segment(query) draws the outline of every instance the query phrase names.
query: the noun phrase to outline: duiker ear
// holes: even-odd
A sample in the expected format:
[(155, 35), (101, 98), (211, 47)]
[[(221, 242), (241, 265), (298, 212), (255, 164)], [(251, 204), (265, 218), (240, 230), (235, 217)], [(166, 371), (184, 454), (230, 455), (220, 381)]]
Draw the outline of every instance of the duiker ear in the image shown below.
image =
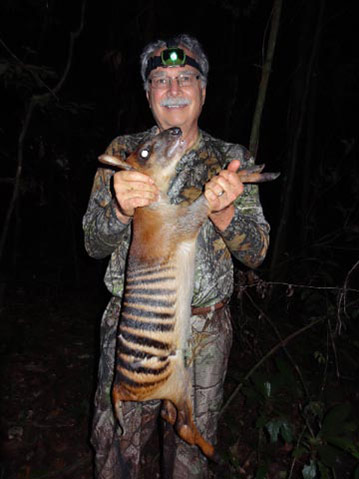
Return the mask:
[(98, 158), (101, 163), (111, 166), (114, 166), (118, 168), (127, 170), (131, 171), (135, 171), (135, 168), (134, 168), (130, 165), (121, 159), (112, 155), (104, 154)]

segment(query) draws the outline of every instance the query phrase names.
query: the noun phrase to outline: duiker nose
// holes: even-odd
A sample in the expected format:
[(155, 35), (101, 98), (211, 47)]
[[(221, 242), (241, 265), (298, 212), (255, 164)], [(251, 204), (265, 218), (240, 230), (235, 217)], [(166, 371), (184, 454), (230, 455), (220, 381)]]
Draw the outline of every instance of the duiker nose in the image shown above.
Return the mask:
[(177, 136), (181, 135), (182, 132), (180, 128), (178, 127), (172, 127), (170, 130), (171, 135)]

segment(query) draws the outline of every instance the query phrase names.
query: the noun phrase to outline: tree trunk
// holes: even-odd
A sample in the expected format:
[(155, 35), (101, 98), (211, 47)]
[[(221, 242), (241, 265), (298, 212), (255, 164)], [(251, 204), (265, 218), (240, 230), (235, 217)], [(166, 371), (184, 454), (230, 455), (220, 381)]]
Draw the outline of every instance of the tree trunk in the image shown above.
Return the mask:
[(271, 29), (269, 37), (265, 62), (262, 69), (262, 74), (254, 116), (252, 126), (249, 149), (252, 154), (256, 157), (259, 143), (259, 135), (261, 120), (270, 74), (271, 73), (276, 41), (279, 28), (282, 5), (282, 0), (274, 0), (272, 15)]
[[(302, 175), (302, 187), (295, 191), (294, 188), (295, 184), (294, 179), (298, 183), (299, 170), (298, 163), (302, 153), (301, 143), (303, 139), (303, 130), (308, 108), (308, 99), (312, 84), (313, 72), (319, 49), (319, 41), (325, 4), (325, 0), (321, 0), (319, 8), (315, 2), (305, 2), (305, 10), (302, 17), (302, 29), (298, 45), (298, 66), (294, 77), (292, 111), (292, 117), (288, 127), (290, 136), (286, 163), (287, 169), (284, 175), (284, 187), (281, 200), (281, 210), (278, 229), (274, 245), (270, 269), (272, 278), (278, 279), (285, 276), (289, 261), (282, 261), (285, 253), (289, 248), (290, 237), (289, 232), (295, 204), (301, 204), (303, 186), (308, 179)], [(296, 224), (295, 235), (299, 233)], [(309, 156), (306, 162), (310, 162)]]

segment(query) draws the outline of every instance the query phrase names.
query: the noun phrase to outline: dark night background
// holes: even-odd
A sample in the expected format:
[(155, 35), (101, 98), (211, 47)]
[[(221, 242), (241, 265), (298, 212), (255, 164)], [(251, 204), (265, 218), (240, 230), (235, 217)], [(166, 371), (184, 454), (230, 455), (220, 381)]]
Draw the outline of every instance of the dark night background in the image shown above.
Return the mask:
[[(88, 258), (84, 250), (81, 222), (87, 204), (98, 157), (116, 135), (144, 130), (153, 124), (139, 75), (139, 55), (146, 42), (185, 31), (198, 37), (209, 57), (210, 71), (206, 102), (199, 125), (214, 136), (248, 146), (271, 24), (272, 0), (220, 0), (169, 2), (159, 0), (123, 2), (61, 2), (57, 0), (2, 0), (0, 7), (0, 182), (1, 260), (0, 289), (2, 389), (0, 478), (23, 479), (91, 477), (91, 456), (88, 444), (88, 429), (95, 378), (100, 317), (108, 299), (102, 280), (106, 263)], [(266, 163), (266, 171), (281, 171), (280, 179), (260, 186), (263, 208), (272, 228), (270, 253), (262, 266), (253, 273), (236, 263), (236, 290), (233, 300), (235, 344), (225, 389), (226, 400), (239, 384), (243, 385), (223, 415), (219, 446), (228, 466), (218, 477), (359, 478), (358, 416), (358, 251), (359, 222), (358, 211), (358, 21), (354, 2), (321, 0), (283, 0), (278, 35), (261, 124), (257, 163)], [(279, 347), (247, 380), (246, 373), (287, 336), (291, 340)], [(156, 457), (148, 450), (146, 477), (156, 477)], [(82, 18), (83, 26), (69, 53), (71, 32), (78, 31)], [(69, 61), (70, 68), (57, 88)], [(21, 175), (14, 181), (20, 161)]]

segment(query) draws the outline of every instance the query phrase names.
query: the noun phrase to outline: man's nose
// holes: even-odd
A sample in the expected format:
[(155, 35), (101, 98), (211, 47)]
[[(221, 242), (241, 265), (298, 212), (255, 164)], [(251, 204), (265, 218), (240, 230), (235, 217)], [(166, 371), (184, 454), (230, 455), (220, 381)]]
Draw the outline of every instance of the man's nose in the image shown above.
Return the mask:
[(180, 88), (178, 83), (177, 78), (171, 78), (169, 86), (169, 90), (172, 95), (175, 95), (179, 93)]

